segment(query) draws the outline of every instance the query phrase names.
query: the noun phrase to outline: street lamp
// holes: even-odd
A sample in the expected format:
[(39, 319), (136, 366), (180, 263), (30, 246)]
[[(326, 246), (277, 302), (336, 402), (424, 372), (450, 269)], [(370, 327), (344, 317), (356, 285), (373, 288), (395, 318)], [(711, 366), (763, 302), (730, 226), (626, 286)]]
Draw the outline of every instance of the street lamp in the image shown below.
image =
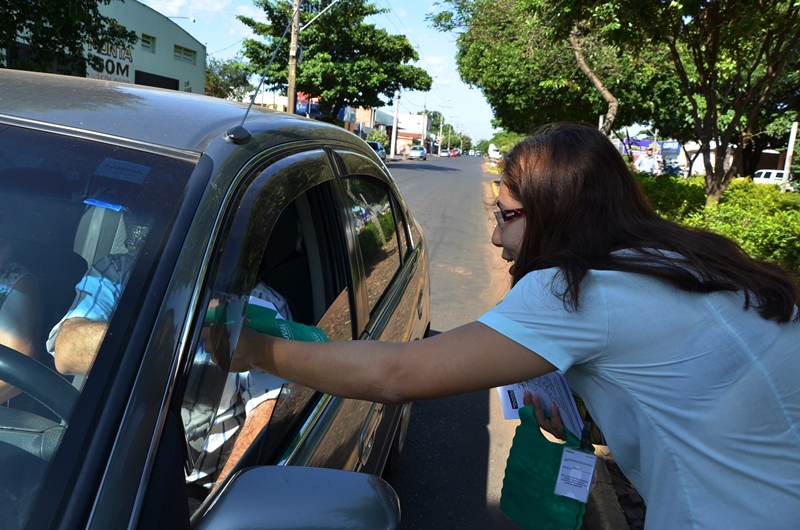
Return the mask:
[(195, 23), (196, 21), (196, 19), (194, 17), (188, 16), (169, 16), (166, 18), (175, 19), (186, 19), (190, 21), (188, 22)]

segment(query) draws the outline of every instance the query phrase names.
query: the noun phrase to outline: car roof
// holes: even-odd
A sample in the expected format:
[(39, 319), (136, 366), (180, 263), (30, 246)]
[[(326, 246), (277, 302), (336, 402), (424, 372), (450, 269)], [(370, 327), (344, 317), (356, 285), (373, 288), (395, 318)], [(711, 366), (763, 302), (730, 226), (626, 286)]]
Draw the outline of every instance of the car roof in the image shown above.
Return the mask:
[[(34, 127), (87, 131), (101, 135), (196, 152), (201, 152), (215, 139), (231, 127), (241, 123), (247, 108), (246, 104), (201, 95), (129, 84), (68, 76), (0, 69), (0, 121)], [(311, 122), (305, 118), (253, 106), (245, 123), (261, 131), (281, 124)], [(325, 127), (319, 122), (320, 135), (354, 143), (353, 135), (337, 127)], [(275, 138), (275, 144), (285, 142), (287, 137)]]

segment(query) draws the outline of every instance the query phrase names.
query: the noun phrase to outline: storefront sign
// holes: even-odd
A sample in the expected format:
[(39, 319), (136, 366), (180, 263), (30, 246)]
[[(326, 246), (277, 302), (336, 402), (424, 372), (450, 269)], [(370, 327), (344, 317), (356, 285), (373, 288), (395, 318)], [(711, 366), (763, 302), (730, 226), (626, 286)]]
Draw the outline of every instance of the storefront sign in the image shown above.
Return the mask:
[(130, 46), (113, 46), (106, 42), (99, 46), (94, 45), (93, 41), (88, 41), (88, 52), (93, 56), (101, 60), (102, 64), (99, 69), (92, 67), (90, 72), (88, 72), (87, 77), (112, 81), (132, 83), (133, 71), (132, 66), (133, 62), (132, 49)]

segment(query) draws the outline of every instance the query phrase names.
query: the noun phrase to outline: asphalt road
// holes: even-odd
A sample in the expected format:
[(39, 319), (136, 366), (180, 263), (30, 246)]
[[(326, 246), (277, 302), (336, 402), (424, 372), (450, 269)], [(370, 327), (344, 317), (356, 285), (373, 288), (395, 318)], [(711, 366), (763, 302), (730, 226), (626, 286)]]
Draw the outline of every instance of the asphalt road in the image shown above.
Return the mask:
[[(424, 529), (518, 529), (498, 508), (505, 462), (517, 422), (503, 420), (495, 389), (465, 395), (415, 403), (410, 430), (399, 471), (388, 479), (400, 497), (402, 514), (401, 530)], [(500, 257), (500, 251), (490, 244), (493, 217), (487, 203), (491, 193), (489, 184), (496, 176), (483, 171), (481, 157), (438, 158), (430, 156), (427, 161), (388, 161), (387, 165), (405, 198), (412, 213), (422, 226), (427, 242), (431, 272), (432, 331), (442, 332), (473, 321), (499, 301), (509, 287), (508, 266)]]

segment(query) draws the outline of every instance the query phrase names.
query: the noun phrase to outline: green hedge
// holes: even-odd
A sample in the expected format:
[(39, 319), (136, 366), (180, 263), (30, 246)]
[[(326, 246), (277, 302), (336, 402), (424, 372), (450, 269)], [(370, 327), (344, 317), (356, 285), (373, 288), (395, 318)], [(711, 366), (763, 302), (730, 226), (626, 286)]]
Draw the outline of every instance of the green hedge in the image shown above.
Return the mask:
[(378, 257), (383, 246), (383, 240), (377, 226), (372, 223), (367, 223), (358, 233), (358, 239), (363, 259), (366, 265), (372, 264)]
[(392, 240), (395, 230), (393, 215), (391, 211), (387, 211), (379, 216), (378, 218), (382, 231), (387, 243)]
[(800, 275), (800, 193), (781, 193), (777, 185), (756, 185), (749, 179), (734, 179), (717, 206), (705, 207), (704, 183), (702, 177), (685, 180), (678, 178), (662, 176), (655, 180), (647, 176), (639, 176), (653, 207), (663, 216), (691, 227), (707, 229), (733, 239), (751, 256), (778, 264)]
[(687, 180), (675, 177), (664, 176), (654, 179), (648, 174), (638, 174), (639, 179), (652, 205), (661, 216), (674, 221), (679, 222), (688, 215), (703, 209), (706, 201), (705, 186), (702, 178), (694, 178)]

